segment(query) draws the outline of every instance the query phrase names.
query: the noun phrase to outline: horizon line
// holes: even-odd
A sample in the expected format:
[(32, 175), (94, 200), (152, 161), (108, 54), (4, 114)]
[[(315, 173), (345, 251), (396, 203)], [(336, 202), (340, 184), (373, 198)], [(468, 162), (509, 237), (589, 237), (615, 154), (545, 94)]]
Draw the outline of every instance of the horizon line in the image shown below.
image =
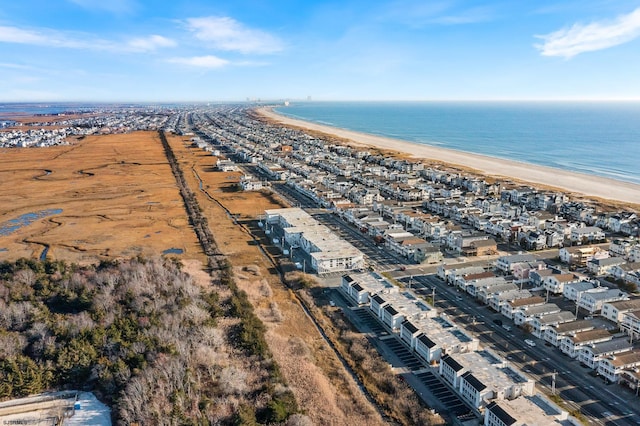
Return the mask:
[(312, 99), (279, 97), (281, 98), (254, 98), (250, 100), (244, 99), (191, 100), (0, 100), (0, 104), (60, 104), (64, 103), (75, 104), (196, 104), (219, 103), (234, 103), (261, 104), (277, 102), (299, 102), (303, 103), (324, 102), (640, 102), (640, 98), (528, 98), (502, 98), (498, 99), (464, 98), (413, 99), (332, 99), (328, 98)]

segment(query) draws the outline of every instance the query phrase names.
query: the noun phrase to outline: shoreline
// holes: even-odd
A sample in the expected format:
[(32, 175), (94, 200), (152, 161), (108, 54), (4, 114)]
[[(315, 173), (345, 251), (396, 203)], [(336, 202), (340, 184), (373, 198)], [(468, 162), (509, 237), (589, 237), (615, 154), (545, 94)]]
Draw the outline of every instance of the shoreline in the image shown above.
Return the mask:
[(479, 154), (427, 145), (339, 128), (293, 118), (279, 114), (269, 107), (254, 109), (261, 116), (284, 125), (294, 126), (344, 139), (355, 146), (387, 150), (407, 154), (412, 158), (439, 162), (453, 167), (457, 166), (472, 170), (476, 173), (489, 177), (503, 179), (511, 179), (535, 186), (540, 185), (554, 188), (588, 198), (601, 199), (607, 201), (640, 205), (640, 185), (632, 183), (588, 174), (493, 157)]

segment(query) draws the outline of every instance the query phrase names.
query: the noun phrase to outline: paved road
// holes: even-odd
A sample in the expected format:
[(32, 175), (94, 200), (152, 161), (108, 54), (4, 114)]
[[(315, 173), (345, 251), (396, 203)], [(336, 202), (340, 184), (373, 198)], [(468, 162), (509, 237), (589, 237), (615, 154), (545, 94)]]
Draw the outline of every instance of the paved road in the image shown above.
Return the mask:
[[(493, 323), (493, 319), (500, 319), (507, 323), (503, 316), (480, 304), (464, 293), (460, 293), (434, 276), (413, 276), (412, 282), (418, 293), (431, 296), (432, 288), (436, 287), (436, 306), (440, 308), (455, 321), (472, 331), (482, 342), (515, 364), (537, 381), (537, 386), (547, 393), (551, 393), (552, 375), (556, 371), (556, 392), (573, 408), (579, 408), (592, 424), (609, 425), (640, 425), (640, 407), (637, 397), (625, 388), (617, 385), (605, 385), (601, 379), (589, 375), (590, 369), (582, 367), (579, 362), (564, 355), (557, 348), (546, 346), (544, 341), (523, 332), (514, 326), (510, 332)], [(524, 343), (526, 337), (536, 342), (536, 347), (530, 347)], [(408, 283), (408, 277), (402, 280)]]

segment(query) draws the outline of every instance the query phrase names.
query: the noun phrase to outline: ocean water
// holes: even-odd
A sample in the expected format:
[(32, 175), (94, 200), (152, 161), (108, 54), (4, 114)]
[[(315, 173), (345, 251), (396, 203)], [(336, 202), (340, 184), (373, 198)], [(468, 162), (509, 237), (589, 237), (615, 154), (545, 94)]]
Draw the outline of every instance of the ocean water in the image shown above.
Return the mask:
[(640, 184), (640, 102), (292, 102), (289, 106), (276, 108), (277, 112), (291, 117), (351, 130), (413, 142), (579, 172)]

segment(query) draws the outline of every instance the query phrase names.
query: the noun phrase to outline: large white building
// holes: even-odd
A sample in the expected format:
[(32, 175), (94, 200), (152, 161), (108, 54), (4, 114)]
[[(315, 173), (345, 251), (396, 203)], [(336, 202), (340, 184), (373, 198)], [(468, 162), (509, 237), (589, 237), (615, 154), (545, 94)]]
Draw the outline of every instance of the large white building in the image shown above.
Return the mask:
[(520, 397), (513, 400), (499, 401), (491, 402), (487, 407), (484, 418), (484, 426), (518, 426), (541, 425), (559, 425), (568, 424), (566, 421), (569, 417), (568, 413), (546, 398), (539, 394), (531, 397)]
[(310, 257), (310, 267), (319, 274), (334, 272), (342, 272), (363, 269), (365, 266), (363, 253), (351, 244), (338, 236), (328, 228), (318, 222), (303, 210), (299, 208), (287, 208), (283, 209), (265, 210), (267, 227), (275, 226), (283, 230), (284, 246), (301, 249)]
[(533, 395), (535, 390), (535, 382), (525, 376), (508, 362), (499, 357), (487, 349), (472, 352), (443, 356), (439, 369), (440, 375), (472, 406), (479, 410), (484, 408), (492, 401), (514, 399), (520, 396)]

